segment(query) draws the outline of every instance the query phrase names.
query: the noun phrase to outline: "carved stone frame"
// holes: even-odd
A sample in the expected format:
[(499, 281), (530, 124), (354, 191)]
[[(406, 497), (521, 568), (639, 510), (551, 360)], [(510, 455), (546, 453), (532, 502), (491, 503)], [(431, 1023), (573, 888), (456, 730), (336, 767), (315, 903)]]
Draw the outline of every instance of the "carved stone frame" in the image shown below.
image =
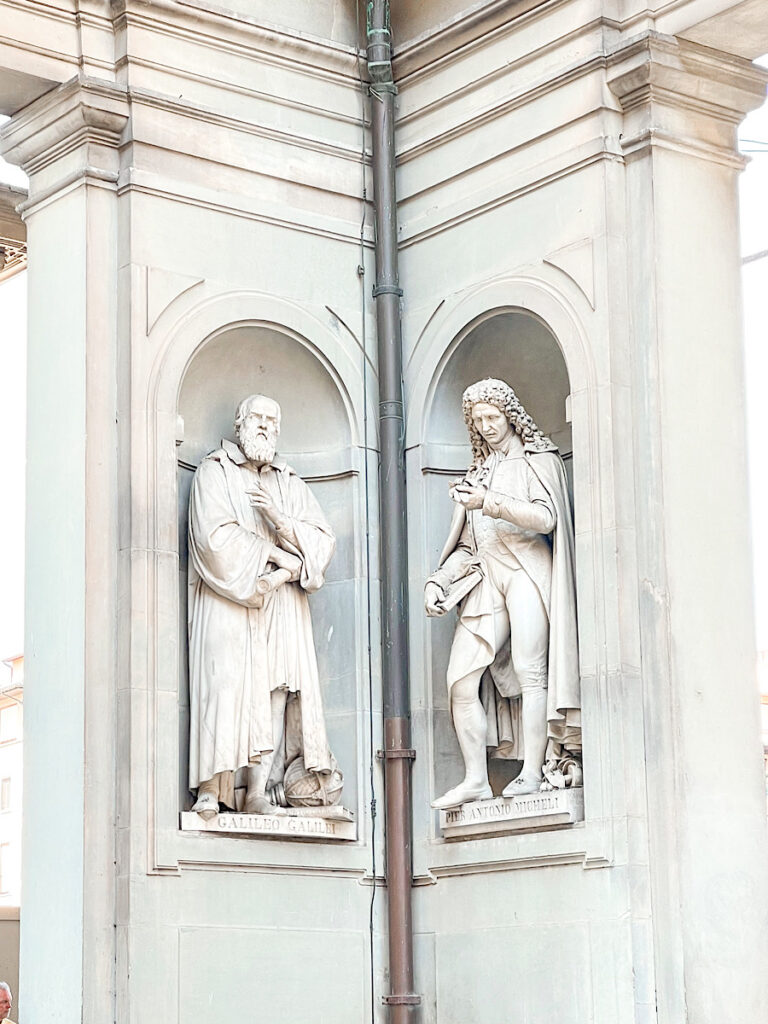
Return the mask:
[[(180, 831), (178, 797), (178, 725), (179, 627), (176, 433), (178, 392), (186, 369), (196, 350), (226, 330), (250, 324), (267, 326), (286, 334), (311, 350), (337, 385), (349, 420), (352, 443), (344, 466), (333, 465), (331, 475), (354, 476), (356, 614), (357, 710), (367, 712), (367, 606), (362, 568), (365, 519), (363, 422), (355, 410), (362, 410), (363, 373), (325, 318), (286, 299), (249, 291), (228, 292), (207, 281), (179, 294), (157, 318), (149, 333), (149, 344), (136, 345), (133, 368), (132, 487), (131, 541), (128, 555), (131, 586), (130, 681), (121, 696), (130, 703), (130, 737), (125, 761), (132, 764), (130, 802), (134, 844), (145, 834), (148, 874), (175, 874), (185, 866), (333, 873), (362, 876), (371, 861), (362, 809), (367, 801), (365, 772), (359, 771), (358, 807), (353, 808), (360, 823), (358, 841), (341, 845), (199, 834)], [(369, 759), (367, 728), (358, 730), (356, 769)], [(133, 268), (133, 294), (147, 295), (143, 268)]]
[[(425, 443), (427, 421), (439, 378), (451, 355), (476, 325), (500, 313), (518, 311), (534, 317), (547, 327), (560, 346), (569, 376), (574, 468), (577, 597), (583, 701), (586, 818), (582, 824), (539, 833), (444, 842), (437, 828), (437, 814), (429, 815), (426, 839), (414, 847), (414, 870), (425, 883), (444, 875), (502, 870), (546, 864), (576, 862), (591, 867), (612, 863), (616, 839), (611, 809), (619, 796), (610, 752), (613, 731), (620, 727), (609, 699), (609, 677), (615, 670), (606, 653), (615, 649), (618, 632), (617, 611), (610, 598), (616, 587), (617, 559), (614, 543), (610, 543), (601, 496), (615, 487), (607, 439), (600, 434), (597, 374), (584, 325), (593, 314), (591, 303), (577, 284), (556, 268), (541, 264), (523, 272), (470, 287), (442, 304), (427, 324), (411, 356), (406, 407), (410, 412), (407, 428), (409, 493), (424, 495), (424, 472), (430, 456)], [(411, 621), (412, 657), (424, 679), (424, 702), (429, 708), (433, 686), (443, 684), (431, 678), (429, 627), (421, 609), (421, 592), (413, 589)], [(428, 753), (416, 762), (416, 791), (432, 799), (432, 730), (422, 722), (416, 728), (417, 739)], [(428, 573), (426, 531), (412, 523), (410, 561)]]

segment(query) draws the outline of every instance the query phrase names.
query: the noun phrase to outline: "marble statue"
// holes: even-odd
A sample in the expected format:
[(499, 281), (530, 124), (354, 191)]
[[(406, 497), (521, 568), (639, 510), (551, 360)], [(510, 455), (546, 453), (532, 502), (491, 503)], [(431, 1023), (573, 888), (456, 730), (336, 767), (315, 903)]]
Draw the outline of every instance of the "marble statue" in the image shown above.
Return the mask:
[(275, 457), (281, 412), (277, 402), (260, 394), (241, 401), (234, 420), (238, 445), (226, 440), (200, 463), (193, 480), (189, 510), (190, 789), (198, 791), (193, 810), (210, 820), (223, 807), (234, 810), (234, 776), (237, 769), (246, 768), (245, 813), (274, 814), (291, 777), (297, 785), (297, 803), (330, 804), (341, 797), (340, 773), (328, 745), (307, 595), (319, 590), (335, 548), (335, 537), (309, 488), (291, 468)]
[(537, 427), (507, 383), (488, 378), (465, 389), (462, 405), (472, 447), (472, 463), (463, 479), (451, 483), (450, 494), (455, 506), (450, 532), (438, 569), (425, 584), (425, 605), (428, 616), (439, 616), (458, 605), (459, 613), (447, 670), (451, 714), (465, 766), (465, 779), (432, 804), (441, 810), (492, 797), (486, 754), (523, 761), (519, 775), (503, 790), (503, 797), (531, 794), (549, 786), (561, 787), (580, 780), (580, 691), (573, 556), (573, 526), (564, 465), (555, 445)]

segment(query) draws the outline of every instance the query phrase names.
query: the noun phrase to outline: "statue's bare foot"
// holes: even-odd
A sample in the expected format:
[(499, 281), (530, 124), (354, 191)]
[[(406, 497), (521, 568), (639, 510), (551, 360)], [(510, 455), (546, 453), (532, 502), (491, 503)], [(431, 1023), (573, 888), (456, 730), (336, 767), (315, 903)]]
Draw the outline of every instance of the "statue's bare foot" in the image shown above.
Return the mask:
[(256, 814), (268, 814), (272, 815), (276, 814), (283, 813), (282, 809), (275, 806), (265, 794), (247, 794), (243, 810), (245, 813)]
[(218, 814), (219, 810), (219, 803), (217, 798), (213, 793), (207, 792), (203, 792), (200, 796), (192, 808), (192, 811), (199, 813), (204, 820), (210, 820)]
[(539, 792), (542, 784), (542, 775), (527, 775), (522, 773), (505, 787), (502, 793), (503, 797), (510, 797), (527, 795)]
[(436, 809), (446, 809), (459, 806), (466, 802), (486, 799), (490, 799), (494, 796), (490, 785), (486, 782), (479, 785), (470, 784), (465, 781), (432, 802), (432, 807)]

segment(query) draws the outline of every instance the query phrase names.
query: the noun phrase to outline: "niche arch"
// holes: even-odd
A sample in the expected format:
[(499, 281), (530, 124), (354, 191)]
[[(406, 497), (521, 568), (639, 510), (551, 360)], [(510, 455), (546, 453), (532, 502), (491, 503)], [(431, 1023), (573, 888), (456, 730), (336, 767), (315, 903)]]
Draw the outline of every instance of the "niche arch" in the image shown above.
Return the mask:
[(570, 387), (567, 367), (557, 339), (541, 319), (524, 310), (513, 308), (502, 308), (488, 311), (470, 322), (447, 348), (434, 376), (425, 411), (424, 433), (430, 444), (439, 446), (446, 461), (452, 462), (451, 455), (458, 448), (462, 457), (469, 451), (466, 430), (461, 414), (461, 398), (465, 387), (485, 377), (498, 377), (510, 384), (527, 410), (544, 433), (551, 437), (565, 459), (572, 455), (572, 433), (567, 409)]
[[(413, 449), (428, 442), (426, 429), (435, 393), (446, 363), (468, 335), (480, 322), (506, 312), (518, 312), (538, 321), (551, 336), (560, 350), (566, 367), (572, 400), (577, 403), (577, 396), (589, 395), (585, 408), (573, 409), (573, 430), (591, 429), (596, 376), (594, 362), (583, 321), (578, 309), (579, 295), (574, 296), (575, 302), (551, 280), (556, 275), (544, 266), (535, 274), (515, 275), (474, 286), (440, 303), (428, 319), (409, 356), (406, 368), (407, 403), (406, 448)], [(592, 316), (592, 312), (583, 300), (583, 314)]]
[(345, 453), (348, 462), (352, 439), (352, 426), (345, 397), (338, 381), (313, 347), (297, 334), (273, 324), (255, 322), (229, 326), (207, 339), (193, 354), (180, 381), (177, 408), (183, 430), (178, 452), (180, 460), (195, 465), (223, 438), (235, 441), (233, 428), (234, 412), (240, 400), (250, 394), (264, 393), (276, 399), (283, 409), (279, 448), (280, 455), (292, 464), (297, 461), (314, 469), (314, 474), (328, 475), (330, 461), (336, 470)]

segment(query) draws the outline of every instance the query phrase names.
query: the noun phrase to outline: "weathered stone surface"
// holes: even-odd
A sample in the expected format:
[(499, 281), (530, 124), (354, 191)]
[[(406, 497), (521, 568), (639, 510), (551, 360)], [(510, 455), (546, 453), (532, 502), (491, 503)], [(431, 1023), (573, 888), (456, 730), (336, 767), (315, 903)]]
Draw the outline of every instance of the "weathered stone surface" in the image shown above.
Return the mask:
[(181, 812), (181, 830), (186, 831), (201, 831), (267, 837), (353, 841), (357, 839), (357, 826), (352, 812), (345, 808), (334, 808), (321, 808), (325, 812), (322, 816), (313, 814), (299, 814), (288, 812), (280, 814), (251, 814), (236, 812), (220, 813), (207, 821), (195, 811)]
[(446, 839), (476, 837), (545, 828), (577, 822), (584, 820), (584, 800), (582, 788), (551, 791), (509, 798), (500, 797), (495, 799), (472, 802), (439, 812), (441, 832)]

